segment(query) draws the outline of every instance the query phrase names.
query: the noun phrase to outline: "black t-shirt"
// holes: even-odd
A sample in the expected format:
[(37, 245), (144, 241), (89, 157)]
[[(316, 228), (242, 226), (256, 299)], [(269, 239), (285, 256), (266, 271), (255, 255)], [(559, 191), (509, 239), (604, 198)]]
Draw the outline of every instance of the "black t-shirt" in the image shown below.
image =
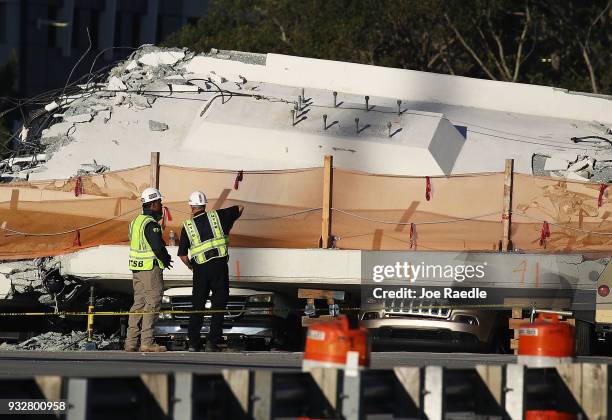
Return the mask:
[[(224, 234), (229, 235), (234, 223), (240, 216), (239, 206), (233, 206), (227, 208), (216, 210), (219, 217)], [(205, 241), (213, 238), (213, 233), (205, 211), (202, 211), (193, 217), (194, 222), (202, 241)], [(183, 226), (181, 233), (178, 251), (178, 256), (187, 256), (190, 245), (189, 238)], [(217, 260), (226, 261), (227, 257), (223, 259), (217, 258)]]

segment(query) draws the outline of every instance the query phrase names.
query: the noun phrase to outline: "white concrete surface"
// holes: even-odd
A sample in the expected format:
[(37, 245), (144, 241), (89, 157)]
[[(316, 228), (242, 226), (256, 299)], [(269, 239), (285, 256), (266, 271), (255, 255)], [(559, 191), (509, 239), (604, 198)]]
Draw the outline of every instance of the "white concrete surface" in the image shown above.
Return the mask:
[[(123, 93), (116, 97), (98, 100), (99, 104), (113, 107), (106, 117), (99, 114), (90, 122), (51, 128), (47, 134), (69, 134), (72, 141), (55, 152), (43, 169), (30, 175), (30, 179), (68, 178), (74, 175), (82, 163), (95, 160), (116, 170), (148, 164), (150, 151), (161, 151), (161, 163), (185, 166), (238, 170), (260, 170), (320, 166), (322, 154), (334, 154), (336, 165), (369, 172), (410, 175), (429, 175), (503, 171), (505, 158), (514, 158), (517, 172), (530, 173), (532, 154), (574, 153), (581, 156), (592, 156), (606, 151), (594, 143), (573, 143), (570, 138), (596, 134), (605, 136), (605, 128), (612, 123), (612, 101), (604, 98), (575, 94), (547, 87), (491, 81), (405, 70), (269, 54), (265, 58), (265, 65), (249, 64), (231, 59), (203, 56), (175, 61), (176, 72), (161, 80), (148, 80), (156, 62), (171, 62), (184, 52), (145, 53), (140, 59), (148, 63), (143, 68), (126, 63), (112, 74), (129, 76), (133, 72), (141, 72), (142, 77), (125, 82), (111, 77), (109, 87), (122, 88), (135, 80), (155, 83), (155, 89), (162, 89), (151, 107), (138, 105), (146, 98)], [(261, 95), (257, 97), (220, 98), (210, 84), (207, 93), (193, 92), (193, 86), (170, 93), (167, 84), (189, 86), (188, 79), (210, 77), (213, 72), (221, 87), (231, 92)], [(292, 127), (290, 112), (303, 87), (311, 102), (304, 120)], [(162, 132), (150, 132), (148, 120), (164, 122), (170, 128)], [(354, 129), (354, 117), (359, 117), (361, 126), (371, 126), (357, 134)], [(389, 139), (386, 123), (403, 130)], [(369, 95), (374, 111), (364, 112), (364, 95)], [(322, 114), (328, 114), (328, 124), (339, 121), (324, 131)], [(333, 106), (332, 91), (338, 91), (339, 108)], [(398, 99), (402, 100), (402, 116), (395, 114)], [(458, 126), (468, 134), (464, 141), (454, 126)], [(206, 83), (200, 79), (192, 83), (206, 90)]]
[[(429, 265), (484, 265), (485, 278), (462, 282), (441, 278), (417, 279), (413, 286), (500, 287), (514, 289), (595, 290), (598, 278), (606, 264), (601, 261), (585, 261), (581, 255), (524, 254), (437, 252), (396, 252), (323, 249), (231, 248), (229, 265), (230, 283), (233, 287), (265, 288), (284, 287), (343, 288), (361, 285), (364, 278), (372, 278), (370, 270), (374, 264), (391, 265), (400, 262), (408, 261), (415, 266), (422, 264)], [(101, 283), (107, 288), (121, 290), (130, 290), (132, 275), (127, 263), (129, 250), (127, 246), (101, 246), (61, 256), (61, 274), (89, 279)], [(164, 281), (167, 288), (191, 285), (192, 274), (176, 256), (177, 247), (169, 247), (169, 251), (175, 261), (172, 269), (164, 270)], [(412, 285), (402, 280), (401, 284), (408, 286)]]

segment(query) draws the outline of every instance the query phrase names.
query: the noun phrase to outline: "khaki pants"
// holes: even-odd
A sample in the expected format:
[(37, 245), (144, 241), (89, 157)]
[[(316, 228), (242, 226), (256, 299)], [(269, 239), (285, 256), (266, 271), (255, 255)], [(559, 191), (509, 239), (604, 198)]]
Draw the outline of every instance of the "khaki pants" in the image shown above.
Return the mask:
[[(134, 302), (129, 312), (144, 312), (159, 311), (161, 307), (161, 302), (163, 291), (163, 276), (162, 271), (158, 266), (154, 266), (153, 270), (143, 271), (133, 271)], [(158, 315), (154, 314), (140, 315), (142, 314), (134, 314), (129, 316), (128, 324), (127, 337), (125, 343), (125, 348), (136, 348), (138, 343), (138, 337), (140, 334), (140, 346), (149, 346), (154, 343), (153, 334), (153, 330), (154, 322)]]

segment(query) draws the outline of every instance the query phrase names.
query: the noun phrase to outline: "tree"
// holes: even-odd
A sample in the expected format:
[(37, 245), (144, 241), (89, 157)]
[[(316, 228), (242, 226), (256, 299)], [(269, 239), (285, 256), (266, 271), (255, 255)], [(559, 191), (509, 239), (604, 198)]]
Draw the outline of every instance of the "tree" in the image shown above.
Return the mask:
[(612, 41), (612, 0), (570, 0), (563, 2), (552, 0), (398, 0), (312, 0), (299, 2), (284, 0), (211, 0), (208, 13), (195, 24), (186, 26), (166, 40), (165, 45), (187, 47), (199, 52), (206, 52), (213, 48), (266, 53), (276, 53), (436, 72), (514, 82), (536, 83), (598, 93), (610, 93), (612, 86), (612, 57), (609, 53)]

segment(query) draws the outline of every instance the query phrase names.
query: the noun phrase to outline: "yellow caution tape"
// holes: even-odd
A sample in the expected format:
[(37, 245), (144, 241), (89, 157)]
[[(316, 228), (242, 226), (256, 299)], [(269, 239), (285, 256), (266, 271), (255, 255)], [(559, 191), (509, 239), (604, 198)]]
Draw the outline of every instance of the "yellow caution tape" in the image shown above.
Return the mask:
[[(21, 316), (117, 316), (141, 315), (162, 314), (192, 314), (237, 313), (244, 313), (247, 309), (234, 310), (224, 309), (206, 309), (204, 310), (171, 310), (149, 311), (138, 311), (134, 312), (126, 311), (120, 311), (64, 312), (0, 312), (0, 317)], [(479, 309), (511, 309), (517, 307), (517, 305), (498, 304), (482, 304), (480, 305), (454, 305), (414, 307), (414, 309), (452, 309), (456, 308)], [(363, 307), (341, 307), (340, 312), (352, 312), (365, 310)], [(274, 313), (294, 311), (297, 312), (303, 312), (305, 308), (301, 307), (296, 309), (287, 309), (281, 310), (273, 309)], [(327, 308), (317, 308), (316, 312), (327, 312)], [(260, 308), (256, 307), (252, 310), (263, 310), (269, 308)], [(373, 307), (372, 311), (379, 310)], [(531, 307), (525, 307), (525, 309), (531, 309)], [(408, 316), (411, 313), (405, 312)]]

